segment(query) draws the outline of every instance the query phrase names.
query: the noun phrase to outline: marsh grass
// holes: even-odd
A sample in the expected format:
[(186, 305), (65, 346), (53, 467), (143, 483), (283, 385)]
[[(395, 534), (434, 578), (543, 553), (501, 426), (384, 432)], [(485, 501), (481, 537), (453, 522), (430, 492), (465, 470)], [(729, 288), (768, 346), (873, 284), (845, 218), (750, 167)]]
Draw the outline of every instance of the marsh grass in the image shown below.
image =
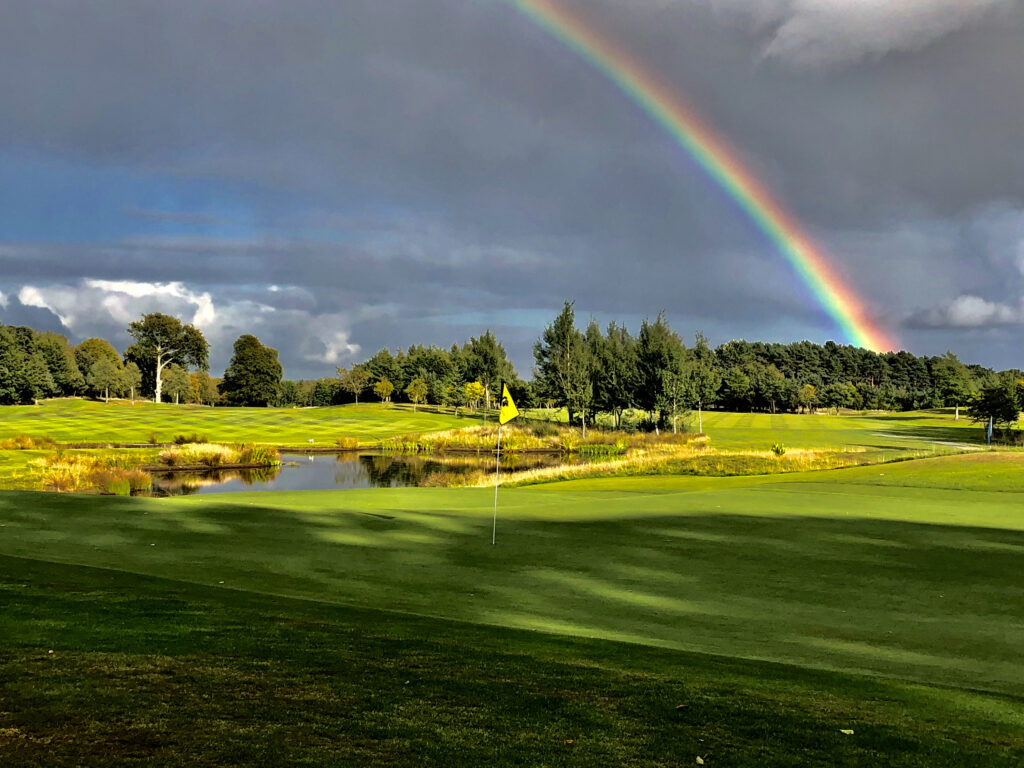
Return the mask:
[(51, 450), (56, 448), (56, 443), (53, 438), (48, 436), (38, 437), (33, 437), (25, 435), (18, 435), (12, 438), (0, 440), (0, 450)]
[[(674, 450), (680, 446), (691, 447), (707, 442), (705, 436), (693, 433), (665, 434), (659, 435), (613, 431), (592, 431), (584, 440), (578, 430), (551, 422), (527, 422), (521, 425), (507, 425), (501, 428), (501, 450), (503, 454), (530, 452), (543, 452), (592, 456), (624, 455), (635, 450)], [(498, 429), (494, 424), (422, 435), (405, 435), (381, 442), (379, 447), (383, 452), (405, 454), (459, 452), (492, 453), (496, 450)]]
[(250, 465), (273, 466), (280, 464), (280, 455), (276, 449), (262, 445), (235, 446), (207, 443), (198, 443), (169, 448), (160, 453), (159, 462), (169, 467), (185, 467), (200, 466), (213, 469), (224, 466), (245, 464)]
[(59, 451), (30, 463), (30, 470), (24, 482), (31, 488), (66, 493), (90, 491), (103, 494), (127, 496), (135, 492), (149, 491), (151, 487), (150, 475), (138, 467), (144, 459), (144, 454), (121, 452), (94, 452), (88, 453)]
[[(678, 475), (718, 477), (749, 476), (836, 469), (935, 456), (932, 450), (872, 452), (862, 448), (850, 448), (840, 451), (805, 449), (789, 450), (781, 454), (774, 451), (718, 451), (701, 442), (691, 446), (680, 446), (673, 450), (637, 451), (624, 457), (578, 464), (568, 464), (507, 473), (501, 484), (512, 487), (568, 480), (603, 477)], [(485, 486), (493, 482), (493, 477), (480, 477), (476, 485)]]

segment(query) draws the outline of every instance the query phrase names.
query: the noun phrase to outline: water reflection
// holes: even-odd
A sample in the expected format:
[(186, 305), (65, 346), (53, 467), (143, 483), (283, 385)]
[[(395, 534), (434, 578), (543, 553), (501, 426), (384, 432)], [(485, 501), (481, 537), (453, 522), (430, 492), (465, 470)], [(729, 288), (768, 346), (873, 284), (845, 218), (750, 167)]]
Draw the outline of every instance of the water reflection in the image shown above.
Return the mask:
[[(153, 491), (157, 496), (231, 493), (245, 491), (277, 491), (320, 490), (445, 485), (449, 476), (460, 476), (480, 472), (494, 472), (494, 457), (485, 455), (411, 456), (386, 454), (347, 453), (338, 455), (318, 455), (284, 454), (281, 467), (271, 469), (165, 473), (153, 474)], [(501, 457), (503, 470), (522, 470), (562, 463), (563, 458), (557, 455), (531, 454), (526, 456), (510, 455)]]

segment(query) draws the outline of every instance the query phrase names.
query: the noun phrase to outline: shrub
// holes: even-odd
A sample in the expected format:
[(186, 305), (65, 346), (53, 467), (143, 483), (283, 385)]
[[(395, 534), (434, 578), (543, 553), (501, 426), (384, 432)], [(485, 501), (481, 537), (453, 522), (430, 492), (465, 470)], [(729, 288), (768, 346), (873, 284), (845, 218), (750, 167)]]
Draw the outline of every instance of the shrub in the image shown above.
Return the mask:
[(776, 442), (771, 446), (771, 450), (774, 455), (782, 457), (786, 453), (786, 449), (784, 445), (780, 442)]
[(147, 438), (147, 442), (152, 445), (156, 445), (160, 443), (159, 437), (155, 432), (151, 432)]
[(340, 437), (335, 441), (339, 449), (348, 450), (354, 450), (360, 448), (360, 443), (358, 439), (353, 437)]
[(194, 432), (192, 435), (188, 435), (182, 434), (176, 435), (173, 439), (174, 444), (178, 445), (195, 444), (201, 444), (209, 442), (207, 436), (201, 436)]

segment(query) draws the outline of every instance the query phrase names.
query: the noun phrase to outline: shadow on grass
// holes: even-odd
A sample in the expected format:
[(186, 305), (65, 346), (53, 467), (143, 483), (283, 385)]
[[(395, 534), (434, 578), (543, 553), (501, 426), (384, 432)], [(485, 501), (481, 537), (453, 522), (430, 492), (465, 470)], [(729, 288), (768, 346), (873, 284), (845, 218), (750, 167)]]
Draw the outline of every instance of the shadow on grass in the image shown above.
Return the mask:
[(1024, 704), (1015, 700), (784, 666), (581, 638), (568, 638), (240, 592), (120, 572), (0, 556), (0, 628), (0, 762), (26, 767), (143, 764), (214, 766), (333, 765), (656, 766), (696, 762), (734, 766), (1017, 766), (1024, 755)]
[[(699, 507), (718, 497), (688, 495), (663, 502), (631, 497), (617, 504), (696, 504), (684, 514), (630, 519), (576, 520), (565, 498), (518, 495), (513, 500), (552, 505), (548, 519), (500, 519), (497, 548), (490, 545), (490, 515), (447, 506), (449, 498), (483, 504), (488, 494), (413, 494), (432, 508), (413, 512), (392, 493), (354, 497), (346, 493), (295, 496), (289, 506), (258, 505), (253, 501), (171, 505), (152, 500), (93, 499), (32, 494), (0, 494), (4, 553), (104, 567), (240, 590), (550, 632), (615, 639), (667, 647), (912, 679), (930, 683), (1024, 695), (1024, 670), (1019, 663), (1024, 607), (1024, 532), (856, 518), (857, 506), (876, 501), (848, 494), (814, 497), (814, 504), (836, 507), (836, 517), (780, 517), (702, 512)], [(765, 495), (747, 503), (790, 504)], [(612, 503), (580, 496), (578, 504)]]

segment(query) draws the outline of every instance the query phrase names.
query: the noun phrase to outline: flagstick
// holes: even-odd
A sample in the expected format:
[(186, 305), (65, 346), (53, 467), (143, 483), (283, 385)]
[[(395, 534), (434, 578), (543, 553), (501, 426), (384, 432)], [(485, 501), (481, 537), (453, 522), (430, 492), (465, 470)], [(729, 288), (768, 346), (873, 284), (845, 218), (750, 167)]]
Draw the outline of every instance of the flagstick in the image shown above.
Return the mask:
[(497, 447), (496, 462), (494, 505), (494, 513), (492, 529), (492, 547), (496, 542), (496, 526), (498, 499), (498, 491), (500, 475), (500, 461), (501, 439), (501, 425), (499, 420)]

